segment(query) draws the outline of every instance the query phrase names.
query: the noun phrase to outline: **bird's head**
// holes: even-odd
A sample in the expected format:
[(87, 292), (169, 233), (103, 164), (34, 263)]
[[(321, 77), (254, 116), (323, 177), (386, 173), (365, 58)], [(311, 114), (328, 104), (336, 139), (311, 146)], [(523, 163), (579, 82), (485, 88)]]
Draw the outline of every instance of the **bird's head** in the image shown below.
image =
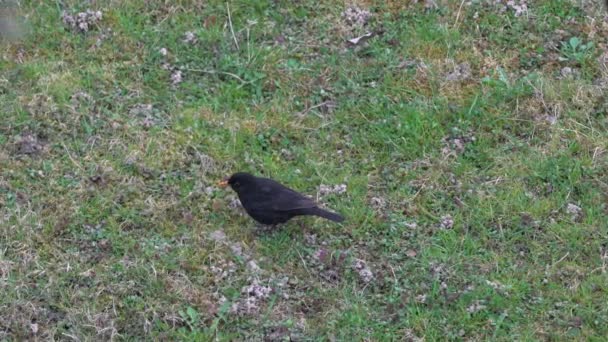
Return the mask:
[(232, 189), (238, 192), (238, 190), (243, 188), (254, 182), (255, 176), (248, 173), (243, 172), (239, 172), (232, 175), (232, 176), (219, 182), (219, 186), (225, 187), (229, 185)]

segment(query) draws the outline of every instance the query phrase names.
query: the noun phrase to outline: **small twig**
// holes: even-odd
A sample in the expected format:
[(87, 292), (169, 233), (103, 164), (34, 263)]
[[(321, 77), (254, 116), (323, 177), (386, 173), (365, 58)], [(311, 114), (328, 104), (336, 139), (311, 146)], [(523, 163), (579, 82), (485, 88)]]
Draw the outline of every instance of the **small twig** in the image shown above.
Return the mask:
[(462, 8), (464, 4), (465, 0), (462, 0), (458, 10), (457, 15), (455, 21), (454, 28), (458, 28), (459, 24), (459, 20)]
[(237, 75), (233, 73), (227, 72), (210, 70), (194, 69), (185, 69), (183, 70), (194, 72), (199, 72), (209, 74), (221, 74), (229, 76), (234, 78), (241, 82), (243, 86), (244, 85), (252, 82), (250, 81), (246, 81)]
[(84, 168), (72, 157), (68, 149), (65, 144), (65, 143), (62, 142), (62, 146), (63, 146), (65, 150), (67, 155), (74, 165), (83, 172), (84, 172)]
[(70, 338), (75, 341), (79, 341), (81, 340), (77, 337), (76, 336), (65, 333), (62, 333), (62, 335)]
[(436, 216), (431, 213), (425, 208), (423, 206), (419, 206), (417, 209), (425, 216), (430, 219), (435, 221), (436, 222), (440, 222), (441, 220), (440, 218)]
[(602, 148), (598, 147), (597, 146), (594, 150), (592, 158), (592, 164), (595, 165), (598, 154), (600, 155), (604, 152)]
[(299, 112), (295, 115), (299, 116), (303, 116), (305, 115), (312, 110), (316, 108), (322, 107), (322, 106), (331, 104), (335, 105), (333, 101), (329, 100), (330, 101), (325, 101), (316, 105), (309, 107), (300, 112)]
[(233, 39), (237, 48), (237, 50), (240, 50), (240, 47), (235, 35), (231, 18), (231, 14), (229, 6), (229, 4), (227, 1), (226, 6), (228, 15), (229, 25)]
[(606, 260), (608, 260), (608, 252), (604, 252), (606, 253), (600, 253), (602, 254), (600, 257), (602, 261), (602, 266), (596, 268), (592, 270), (587, 274), (590, 275), (598, 271), (601, 271), (602, 274), (606, 273), (607, 269)]
[(395, 284), (398, 284), (399, 283), (394, 270), (392, 266), (390, 264), (388, 265), (394, 278)]
[(296, 252), (297, 252), (299, 257), (303, 264), (304, 268), (308, 274), (308, 275), (312, 277), (312, 275), (308, 268), (306, 263), (304, 259), (298, 250), (296, 248)]
[(552, 267), (556, 266), (557, 264), (561, 262), (569, 256), (569, 252), (567, 252), (564, 256), (554, 263), (553, 262)]
[(247, 46), (247, 52), (248, 60), (247, 64), (249, 65), (251, 63), (252, 57), (251, 49), (250, 30), (250, 26), (247, 26), (246, 30)]
[(484, 185), (489, 184), (497, 185), (498, 184), (502, 181), (502, 177), (499, 176), (499, 177), (493, 180), (487, 181), (483, 183)]

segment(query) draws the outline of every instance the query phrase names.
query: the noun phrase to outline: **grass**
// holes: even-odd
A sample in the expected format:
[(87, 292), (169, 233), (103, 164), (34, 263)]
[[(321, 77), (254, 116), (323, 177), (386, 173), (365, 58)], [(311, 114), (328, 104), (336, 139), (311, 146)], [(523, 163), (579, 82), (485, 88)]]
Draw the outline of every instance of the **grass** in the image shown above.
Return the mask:
[[(600, 340), (608, 334), (607, 286), (607, 130), (605, 16), (601, 9), (566, 0), (533, 2), (524, 16), (485, 1), (463, 6), (458, 1), (440, 2), (438, 9), (392, 1), (360, 1), (358, 6), (373, 13), (365, 27), (350, 23), (340, 14), (349, 6), (331, 1), (269, 2), (114, 2), (17, 2), (1, 20), (22, 30), (18, 35), (3, 31), (0, 71), (0, 339), (32, 339), (293, 340)], [(302, 192), (318, 196), (319, 185), (347, 185), (347, 192), (326, 194), (318, 199), (348, 218), (342, 225), (311, 218), (298, 219), (273, 232), (255, 233), (253, 221), (232, 205), (235, 194), (215, 187), (216, 181), (238, 170), (274, 177)], [(104, 14), (84, 32), (62, 23), (62, 11), (72, 14), (90, 9)], [(369, 31), (376, 35), (355, 47), (345, 41)], [(187, 31), (195, 33), (196, 42), (183, 42)]]

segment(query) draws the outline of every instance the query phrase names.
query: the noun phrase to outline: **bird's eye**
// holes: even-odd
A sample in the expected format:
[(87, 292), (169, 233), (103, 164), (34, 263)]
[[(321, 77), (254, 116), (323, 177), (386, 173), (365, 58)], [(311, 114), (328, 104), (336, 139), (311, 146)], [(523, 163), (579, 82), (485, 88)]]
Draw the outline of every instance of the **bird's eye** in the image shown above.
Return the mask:
[(239, 182), (235, 182), (233, 185), (236, 187), (240, 186), (240, 183)]

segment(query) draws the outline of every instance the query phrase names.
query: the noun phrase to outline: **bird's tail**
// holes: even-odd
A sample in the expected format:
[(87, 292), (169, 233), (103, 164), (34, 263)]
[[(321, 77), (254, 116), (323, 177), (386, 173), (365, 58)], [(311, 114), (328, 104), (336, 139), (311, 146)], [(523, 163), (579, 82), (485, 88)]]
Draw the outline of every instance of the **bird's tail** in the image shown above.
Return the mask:
[(331, 212), (317, 207), (313, 208), (309, 208), (309, 214), (318, 216), (336, 222), (340, 222), (344, 221), (344, 217), (336, 213)]

